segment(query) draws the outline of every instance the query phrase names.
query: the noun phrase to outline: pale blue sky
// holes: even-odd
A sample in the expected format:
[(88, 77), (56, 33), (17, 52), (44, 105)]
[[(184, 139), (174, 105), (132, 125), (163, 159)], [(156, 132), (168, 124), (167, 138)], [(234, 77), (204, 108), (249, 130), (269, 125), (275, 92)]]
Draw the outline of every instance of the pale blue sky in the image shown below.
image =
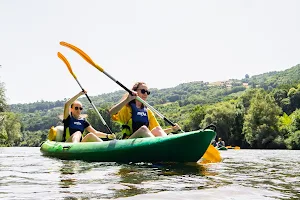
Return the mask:
[(58, 50), (68, 59), (79, 81), (91, 96), (115, 91), (121, 89), (118, 85), (86, 62), (74, 52), (58, 44), (63, 41), (76, 45), (87, 53), (107, 72), (126, 86), (131, 88), (135, 81), (145, 81), (150, 88), (163, 88), (174, 87), (181, 83), (195, 81), (205, 81), (209, 82), (233, 78), (242, 79), (245, 74), (254, 75), (272, 71), (284, 70), (300, 63), (299, 49), (300, 45), (300, 1), (284, 0), (208, 0), (89, 0), (85, 1), (73, 0), (0, 0), (0, 23), (1, 27), (0, 48), (0, 81), (5, 83), (8, 103), (28, 103), (42, 100), (49, 101), (61, 100), (72, 97), (81, 90), (63, 63), (57, 56)]

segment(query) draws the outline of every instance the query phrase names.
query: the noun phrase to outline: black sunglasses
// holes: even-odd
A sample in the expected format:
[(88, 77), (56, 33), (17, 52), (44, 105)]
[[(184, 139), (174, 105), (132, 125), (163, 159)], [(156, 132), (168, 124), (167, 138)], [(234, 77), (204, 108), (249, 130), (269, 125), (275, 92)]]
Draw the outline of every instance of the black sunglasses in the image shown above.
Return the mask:
[(79, 109), (82, 110), (84, 109), (81, 107), (74, 107), (76, 111), (77, 110)]
[(147, 93), (147, 95), (150, 95), (150, 91), (143, 89), (138, 89), (141, 90), (142, 95), (143, 94)]

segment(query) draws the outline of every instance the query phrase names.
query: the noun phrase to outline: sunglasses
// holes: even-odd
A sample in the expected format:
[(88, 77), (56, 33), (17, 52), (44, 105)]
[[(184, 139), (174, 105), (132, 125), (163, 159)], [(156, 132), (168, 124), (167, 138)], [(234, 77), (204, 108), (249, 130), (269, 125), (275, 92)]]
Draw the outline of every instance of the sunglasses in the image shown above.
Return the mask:
[(84, 109), (81, 107), (74, 107), (76, 111), (77, 110), (79, 109), (82, 110)]
[(148, 93), (146, 94), (149, 95), (150, 95), (150, 91), (143, 89), (137, 89), (140, 90), (142, 94)]

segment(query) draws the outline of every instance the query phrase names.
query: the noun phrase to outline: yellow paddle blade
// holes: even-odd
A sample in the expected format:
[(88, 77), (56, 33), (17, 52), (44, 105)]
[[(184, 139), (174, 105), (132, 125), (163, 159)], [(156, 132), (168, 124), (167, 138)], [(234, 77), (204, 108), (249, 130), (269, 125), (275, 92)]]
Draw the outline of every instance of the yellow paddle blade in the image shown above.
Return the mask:
[(59, 52), (57, 54), (60, 59), (65, 63), (69, 71), (75, 79), (77, 79), (75, 74), (73, 72), (71, 66), (66, 58)]
[(96, 65), (90, 57), (83, 51), (77, 47), (73, 45), (62, 41), (61, 43), (60, 41), (60, 45), (67, 47), (71, 49), (76, 52), (89, 63), (90, 63), (90, 64), (95, 66)]
[(235, 150), (239, 150), (241, 148), (239, 146), (235, 146), (234, 148)]
[(206, 151), (202, 157), (201, 159), (201, 163), (214, 163), (221, 162), (222, 159), (219, 152), (214, 146), (210, 144)]
[(69, 48), (76, 52), (84, 59), (89, 63), (95, 67), (100, 71), (102, 72), (104, 71), (103, 68), (98, 65), (83, 51), (77, 47), (73, 45), (62, 41), (63, 42), (60, 42), (61, 45)]

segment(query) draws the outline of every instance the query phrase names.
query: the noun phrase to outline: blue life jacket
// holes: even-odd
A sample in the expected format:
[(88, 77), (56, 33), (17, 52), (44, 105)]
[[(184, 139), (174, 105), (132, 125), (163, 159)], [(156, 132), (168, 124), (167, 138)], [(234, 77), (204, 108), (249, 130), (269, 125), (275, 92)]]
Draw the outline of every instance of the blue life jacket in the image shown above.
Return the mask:
[(81, 118), (77, 119), (75, 118), (71, 115), (69, 115), (68, 118), (63, 120), (64, 126), (64, 136), (63, 134), (64, 141), (68, 139), (71, 135), (77, 131), (80, 131), (82, 133), (84, 132), (85, 128), (89, 126), (90, 125), (89, 122), (86, 121), (85, 118)]
[(149, 125), (149, 121), (148, 116), (147, 109), (144, 105), (143, 108), (137, 108), (135, 103), (130, 103), (129, 105), (131, 106), (132, 110), (132, 129), (133, 133), (139, 129), (140, 127), (144, 125), (148, 127)]
[(69, 126), (70, 130), (77, 130), (73, 132), (80, 131), (82, 133), (83, 133), (85, 128), (84, 126), (85, 120), (86, 119), (82, 118), (77, 119), (72, 116), (70, 118), (70, 122)]

